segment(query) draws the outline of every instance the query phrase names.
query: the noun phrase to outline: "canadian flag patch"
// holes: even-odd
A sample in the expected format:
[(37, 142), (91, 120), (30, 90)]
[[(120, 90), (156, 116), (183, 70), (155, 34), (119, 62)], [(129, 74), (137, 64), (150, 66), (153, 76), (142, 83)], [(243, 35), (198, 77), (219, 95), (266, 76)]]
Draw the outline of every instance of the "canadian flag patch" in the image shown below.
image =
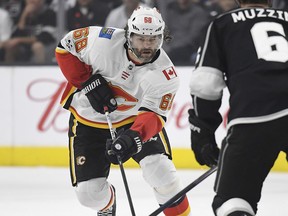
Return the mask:
[(170, 67), (162, 71), (167, 79), (168, 80), (172, 79), (176, 77), (177, 77), (177, 75), (173, 66)]

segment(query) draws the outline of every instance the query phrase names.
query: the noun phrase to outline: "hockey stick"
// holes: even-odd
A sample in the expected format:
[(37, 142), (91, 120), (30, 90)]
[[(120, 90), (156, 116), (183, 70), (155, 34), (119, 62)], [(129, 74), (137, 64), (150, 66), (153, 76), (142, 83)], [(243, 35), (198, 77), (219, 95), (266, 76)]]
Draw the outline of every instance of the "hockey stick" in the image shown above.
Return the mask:
[[(121, 173), (125, 188), (129, 204), (132, 216), (136, 216), (134, 208), (132, 201), (132, 200), (126, 176), (124, 169), (124, 168), (121, 157), (118, 154), (117, 156), (116, 154), (119, 165)], [(105, 108), (105, 114), (109, 128), (112, 140), (115, 140), (116, 136), (116, 132), (112, 125), (112, 123), (110, 117), (109, 112), (107, 108)]]
[(148, 216), (156, 216), (162, 212), (164, 210), (170, 206), (176, 201), (184, 195), (189, 191), (200, 183), (217, 170), (217, 166), (213, 166), (207, 171), (191, 183), (179, 192), (169, 200), (162, 205)]

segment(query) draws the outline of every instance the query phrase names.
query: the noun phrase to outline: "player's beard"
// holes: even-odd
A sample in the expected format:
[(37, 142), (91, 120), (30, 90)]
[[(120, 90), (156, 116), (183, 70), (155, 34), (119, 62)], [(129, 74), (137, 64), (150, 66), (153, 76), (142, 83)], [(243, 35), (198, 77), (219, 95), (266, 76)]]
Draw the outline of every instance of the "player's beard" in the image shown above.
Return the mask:
[(134, 53), (137, 57), (142, 63), (146, 63), (151, 61), (155, 55), (157, 51), (156, 49), (140, 49), (134, 48), (133, 51)]

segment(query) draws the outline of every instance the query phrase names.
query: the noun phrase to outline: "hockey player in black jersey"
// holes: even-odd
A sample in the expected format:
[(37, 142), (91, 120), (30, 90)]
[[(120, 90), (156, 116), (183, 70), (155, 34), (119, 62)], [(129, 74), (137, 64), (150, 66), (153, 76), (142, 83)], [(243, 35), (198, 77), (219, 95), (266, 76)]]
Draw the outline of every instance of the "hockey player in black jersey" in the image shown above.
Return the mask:
[[(263, 182), (264, 182), (280, 152), (288, 149), (288, 135), (287, 131), (288, 117), (288, 12), (269, 8), (269, 0), (239, 0), (239, 8), (218, 16), (209, 26), (204, 44), (199, 51), (199, 57), (195, 70), (191, 73), (190, 90), (192, 97), (193, 109), (189, 109), (189, 121), (191, 125), (191, 147), (199, 164), (209, 166), (219, 164), (214, 188), (216, 193), (212, 205), (215, 216), (251, 216), (257, 214), (257, 205), (260, 200)], [(230, 96), (229, 102), (230, 110), (228, 116), (227, 135), (223, 140), (220, 152), (215, 140), (214, 132), (222, 122), (222, 118), (219, 112), (223, 91), (227, 86)]]

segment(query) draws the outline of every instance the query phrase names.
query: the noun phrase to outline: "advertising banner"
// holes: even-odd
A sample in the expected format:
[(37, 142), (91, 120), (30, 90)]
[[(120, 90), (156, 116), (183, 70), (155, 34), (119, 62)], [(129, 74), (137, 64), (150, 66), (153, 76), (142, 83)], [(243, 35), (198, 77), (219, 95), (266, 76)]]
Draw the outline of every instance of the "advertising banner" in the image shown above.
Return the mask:
[[(57, 66), (47, 66), (43, 67), (39, 66), (37, 67), (0, 67), (0, 76), (3, 81), (1, 96), (3, 105), (0, 108), (5, 123), (0, 126), (5, 133), (0, 137), (0, 145), (31, 146), (66, 146), (67, 142), (67, 136), (69, 112), (61, 107), (59, 102), (66, 83), (65, 79)], [(172, 108), (167, 119), (166, 126), (172, 147), (185, 147), (190, 148), (190, 135), (187, 110), (191, 107), (191, 99), (189, 91), (189, 76), (193, 68), (191, 67), (178, 67), (177, 74), (181, 80), (180, 88), (176, 95)], [(222, 124), (219, 128), (217, 139), (220, 140), (224, 135), (225, 130)], [(223, 110), (223, 115), (226, 115), (227, 105)]]
[[(62, 166), (67, 166), (69, 162), (67, 145), (68, 143), (68, 120), (71, 113), (60, 106), (60, 99), (66, 85), (66, 81), (60, 70), (57, 66), (28, 66), (26, 67), (0, 67), (1, 90), (0, 93), (1, 103), (0, 110), (2, 123), (0, 125), (0, 165), (16, 165), (29, 166), (33, 165)], [(180, 88), (175, 97), (174, 102), (167, 119), (166, 128), (173, 151), (173, 157), (175, 165), (182, 168), (199, 168), (199, 164), (195, 161), (194, 156), (190, 148), (190, 132), (188, 120), (188, 110), (192, 105), (189, 90), (189, 83), (190, 75), (193, 69), (192, 67), (177, 67), (177, 75), (180, 79), (181, 83)], [(216, 140), (219, 146), (226, 133), (225, 128), (226, 116), (228, 109), (228, 94), (225, 90), (220, 111), (224, 120), (216, 132)], [(280, 153), (281, 161), (275, 164), (275, 169), (280, 171), (285, 170), (285, 155)], [(139, 166), (129, 161), (124, 165), (132, 167)]]

